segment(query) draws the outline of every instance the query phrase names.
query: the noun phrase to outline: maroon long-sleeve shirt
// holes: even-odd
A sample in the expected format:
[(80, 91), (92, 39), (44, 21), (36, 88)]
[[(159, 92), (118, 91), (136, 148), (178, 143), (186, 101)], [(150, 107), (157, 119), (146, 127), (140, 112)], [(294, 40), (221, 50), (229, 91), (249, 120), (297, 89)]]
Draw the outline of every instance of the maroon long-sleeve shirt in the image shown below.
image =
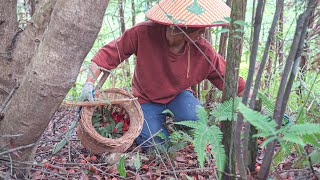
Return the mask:
[[(222, 77), (224, 79), (226, 62), (218, 53), (216, 53), (209, 42), (202, 38), (196, 42), (197, 46), (201, 49), (208, 58), (211, 63), (208, 62), (203, 54), (192, 44), (186, 45), (183, 53), (179, 54), (175, 54), (169, 50), (169, 46), (165, 36), (166, 32), (166, 26), (154, 23), (150, 21), (146, 21), (137, 25), (126, 31), (122, 36), (106, 45), (101, 48), (94, 57), (93, 61), (99, 66), (109, 70), (116, 68), (119, 64), (133, 54), (137, 55), (136, 65), (132, 82), (132, 91), (134, 96), (137, 97), (140, 103), (152, 102), (165, 104), (172, 100), (177, 94), (200, 82), (207, 78), (213, 85), (222, 91), (223, 85)], [(243, 91), (246, 82), (241, 78), (239, 78), (238, 89), (238, 93)]]

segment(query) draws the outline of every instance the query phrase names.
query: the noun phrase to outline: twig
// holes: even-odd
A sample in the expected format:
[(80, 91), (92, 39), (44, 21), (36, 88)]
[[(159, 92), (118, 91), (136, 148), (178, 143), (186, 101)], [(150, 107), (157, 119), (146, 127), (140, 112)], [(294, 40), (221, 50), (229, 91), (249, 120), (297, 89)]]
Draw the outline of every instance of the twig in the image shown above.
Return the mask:
[(15, 86), (11, 91), (5, 100), (3, 104), (0, 108), (0, 113), (2, 113), (6, 106), (8, 102), (9, 102), (13, 95), (20, 85), (18, 82), (17, 82)]
[(308, 159), (310, 167), (311, 170), (316, 180), (320, 180), (319, 179), (317, 176), (312, 164), (311, 158), (309, 155)]
[(15, 135), (1, 135), (0, 138), (5, 138), (18, 137), (22, 136), (24, 134), (17, 134)]
[(17, 151), (28, 148), (35, 146), (37, 143), (33, 143), (28, 145), (18, 147), (13, 149), (8, 150), (0, 153), (0, 157), (1, 156), (5, 154), (11, 153)]
[(10, 165), (10, 174), (12, 177), (13, 171), (13, 166), (11, 154), (9, 152)]

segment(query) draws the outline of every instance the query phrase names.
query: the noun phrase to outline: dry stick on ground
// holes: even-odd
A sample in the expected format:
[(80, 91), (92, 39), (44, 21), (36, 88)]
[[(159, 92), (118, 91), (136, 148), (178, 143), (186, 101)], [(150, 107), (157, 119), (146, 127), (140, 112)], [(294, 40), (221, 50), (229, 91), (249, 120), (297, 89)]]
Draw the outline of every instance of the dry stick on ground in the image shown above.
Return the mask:
[[(254, 26), (253, 39), (251, 52), (250, 57), (249, 73), (247, 79), (243, 97), (242, 99), (242, 103), (246, 105), (247, 103), (251, 85), (253, 80), (255, 64), (259, 43), (259, 41), (261, 26), (262, 19), (266, 0), (261, 0), (259, 1), (258, 1), (256, 13), (254, 22)], [(241, 149), (241, 136), (240, 136), (242, 128), (243, 122), (243, 118), (244, 117), (239, 114), (238, 115), (238, 120), (236, 124), (235, 133), (234, 138), (235, 138), (234, 142), (235, 146), (235, 153), (238, 165), (238, 167), (243, 167), (243, 168), (239, 168), (239, 172), (241, 169), (242, 173), (240, 173), (241, 175), (246, 174), (245, 168), (248, 163), (246, 163), (247, 158), (247, 145), (244, 145), (248, 143), (248, 138), (244, 138), (244, 144), (242, 152)], [(249, 134), (249, 127), (244, 130)], [(243, 157), (242, 159), (241, 152), (243, 153)], [(241, 176), (241, 178), (245, 178), (246, 180), (246, 177)]]
[[(279, 129), (281, 125), (282, 116), (284, 115), (284, 110), (286, 106), (287, 102), (284, 102), (285, 99), (288, 99), (290, 93), (286, 93), (291, 91), (290, 82), (288, 83), (288, 87), (286, 88), (287, 81), (289, 73), (291, 70), (293, 62), (299, 61), (303, 46), (303, 44), (306, 34), (307, 22), (315, 8), (318, 2), (317, 0), (309, 0), (307, 9), (299, 16), (297, 23), (296, 31), (289, 55), (287, 61), (281, 81), (277, 98), (275, 108), (274, 114), (273, 116), (277, 123), (278, 124), (277, 129)], [(267, 179), (269, 172), (270, 168), (269, 168), (272, 160), (274, 149), (276, 142), (277, 141), (273, 141), (267, 145), (267, 150), (261, 166), (261, 170), (258, 174), (258, 179)], [(291, 76), (295, 76), (294, 68)], [(295, 78), (290, 78), (291, 82)], [(296, 62), (295, 65), (299, 65)]]
[(24, 149), (32, 147), (38, 144), (39, 143), (33, 143), (28, 145), (22, 146), (20, 146), (16, 148), (5, 151), (0, 153), (0, 156), (10, 153), (18, 151)]

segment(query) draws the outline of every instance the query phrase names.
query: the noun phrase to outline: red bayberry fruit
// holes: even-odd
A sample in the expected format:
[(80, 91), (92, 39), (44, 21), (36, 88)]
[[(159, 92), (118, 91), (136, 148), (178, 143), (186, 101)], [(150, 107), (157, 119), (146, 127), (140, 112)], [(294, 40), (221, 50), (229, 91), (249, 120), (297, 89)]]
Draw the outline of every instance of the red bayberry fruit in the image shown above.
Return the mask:
[(113, 131), (115, 134), (117, 132), (117, 128), (114, 128)]
[(52, 168), (50, 167), (52, 166), (48, 163), (45, 163), (43, 166), (48, 169)]
[(96, 156), (92, 156), (91, 159), (92, 161), (96, 162), (97, 161), (97, 157)]
[(104, 127), (107, 123), (108, 122), (103, 122), (105, 123), (102, 123), (101, 127)]

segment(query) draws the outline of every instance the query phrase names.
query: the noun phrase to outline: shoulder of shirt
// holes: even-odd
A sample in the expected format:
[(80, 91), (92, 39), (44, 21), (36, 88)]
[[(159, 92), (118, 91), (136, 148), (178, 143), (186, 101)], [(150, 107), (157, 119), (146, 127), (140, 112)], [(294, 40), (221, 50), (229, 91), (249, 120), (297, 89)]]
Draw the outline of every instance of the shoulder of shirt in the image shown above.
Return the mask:
[(201, 38), (201, 39), (196, 42), (196, 43), (199, 47), (205, 54), (210, 53), (216, 54), (217, 52), (213, 49), (212, 45), (209, 41), (204, 38)]

